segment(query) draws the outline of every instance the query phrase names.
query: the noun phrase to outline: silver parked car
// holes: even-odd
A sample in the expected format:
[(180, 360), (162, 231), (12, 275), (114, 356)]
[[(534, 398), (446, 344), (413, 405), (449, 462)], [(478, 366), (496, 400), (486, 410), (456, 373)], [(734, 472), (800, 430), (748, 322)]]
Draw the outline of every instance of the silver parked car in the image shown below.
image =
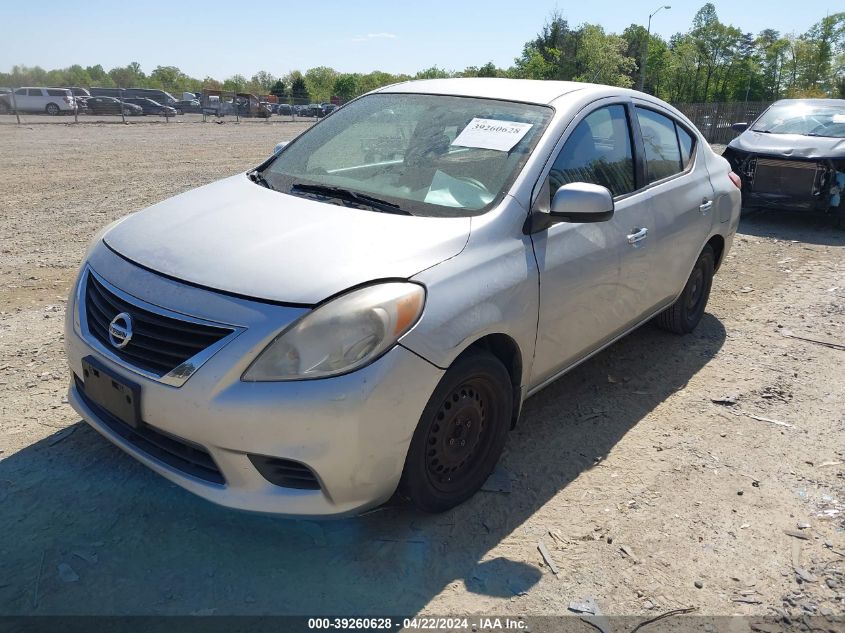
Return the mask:
[(739, 180), (681, 112), (640, 92), (590, 84), (496, 79), (451, 79), (411, 82), (383, 88), (351, 102), (292, 141), (257, 168), (169, 199), (108, 226), (90, 245), (69, 305), (65, 343), (72, 373), (69, 401), (95, 429), (154, 471), (211, 501), (237, 508), (290, 515), (328, 516), (356, 513), (386, 501), (398, 488), (424, 511), (443, 511), (469, 498), (492, 472), (524, 400), (571, 368), (650, 319), (678, 335), (693, 331), (705, 310), (713, 276), (731, 246), (739, 218)]

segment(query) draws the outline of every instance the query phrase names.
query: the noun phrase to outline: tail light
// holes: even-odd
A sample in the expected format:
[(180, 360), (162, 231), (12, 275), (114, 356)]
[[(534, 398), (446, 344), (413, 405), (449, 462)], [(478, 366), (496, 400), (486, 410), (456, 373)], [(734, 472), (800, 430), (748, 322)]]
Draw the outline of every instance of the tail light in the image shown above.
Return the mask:
[(73, 103), (73, 97), (65, 96), (63, 98), (66, 103), (70, 105), (71, 104)]
[(742, 182), (740, 176), (735, 173), (732, 170), (728, 175), (733, 184), (739, 189), (743, 188), (742, 187)]

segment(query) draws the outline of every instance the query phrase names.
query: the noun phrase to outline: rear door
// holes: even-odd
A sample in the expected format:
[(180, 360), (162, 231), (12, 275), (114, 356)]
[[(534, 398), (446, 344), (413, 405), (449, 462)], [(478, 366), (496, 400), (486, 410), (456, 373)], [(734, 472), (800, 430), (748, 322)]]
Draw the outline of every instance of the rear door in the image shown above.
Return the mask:
[(683, 287), (695, 261), (710, 233), (714, 215), (713, 203), (714, 193), (701, 149), (697, 144), (697, 137), (669, 112), (649, 103), (636, 103), (635, 110), (644, 161), (646, 189), (648, 193), (652, 224), (648, 228), (650, 272), (638, 289), (651, 312), (674, 300)]
[(48, 100), (44, 95), (44, 91), (39, 88), (29, 88), (27, 91), (27, 96), (30, 103), (30, 110), (38, 112), (45, 110)]

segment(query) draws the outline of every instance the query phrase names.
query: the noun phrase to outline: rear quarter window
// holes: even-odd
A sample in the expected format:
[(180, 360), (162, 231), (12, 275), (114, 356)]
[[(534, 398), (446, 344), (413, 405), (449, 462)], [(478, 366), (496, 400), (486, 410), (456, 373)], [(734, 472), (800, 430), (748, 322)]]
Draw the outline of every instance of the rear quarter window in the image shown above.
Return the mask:
[(683, 169), (687, 169), (691, 163), (695, 145), (695, 139), (693, 135), (680, 125), (676, 123), (676, 127), (681, 153), (681, 157)]
[(50, 96), (60, 96), (58, 97), (70, 96), (70, 91), (66, 90), (58, 89), (48, 89), (46, 93)]

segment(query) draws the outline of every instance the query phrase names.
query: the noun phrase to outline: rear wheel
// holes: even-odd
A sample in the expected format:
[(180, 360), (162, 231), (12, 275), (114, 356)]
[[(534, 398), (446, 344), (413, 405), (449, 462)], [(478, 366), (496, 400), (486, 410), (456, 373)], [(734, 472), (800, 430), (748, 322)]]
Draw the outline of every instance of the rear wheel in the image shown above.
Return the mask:
[(60, 113), (60, 109), (58, 105), (54, 103), (50, 103), (46, 106), (45, 110), (48, 115), (55, 116)]
[(656, 321), (659, 327), (677, 334), (684, 334), (692, 332), (700, 321), (704, 313), (710, 293), (715, 264), (715, 257), (712, 249), (708, 244), (702, 251), (681, 294), (674, 304), (657, 316)]
[(402, 489), (417, 507), (428, 512), (441, 512), (456, 506), (470, 497), (481, 487), (495, 467), (505, 443), (513, 409), (513, 390), (509, 374), (501, 362), (487, 351), (477, 351), (459, 358), (444, 375), (428, 402), (412, 439), (403, 472)]

